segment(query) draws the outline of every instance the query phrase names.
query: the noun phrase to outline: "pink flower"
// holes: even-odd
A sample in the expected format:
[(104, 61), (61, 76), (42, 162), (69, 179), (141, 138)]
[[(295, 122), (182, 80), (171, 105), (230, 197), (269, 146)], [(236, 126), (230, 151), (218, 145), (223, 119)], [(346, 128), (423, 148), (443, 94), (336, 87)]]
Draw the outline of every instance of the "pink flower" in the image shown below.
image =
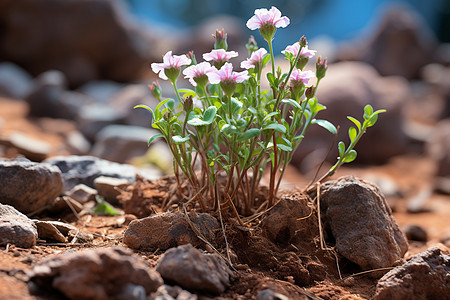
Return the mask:
[(251, 30), (261, 29), (265, 25), (272, 25), (277, 28), (281, 27), (283, 28), (289, 25), (290, 21), (288, 17), (284, 16), (282, 17), (280, 11), (276, 7), (272, 6), (271, 10), (264, 9), (266, 8), (260, 9), (256, 9), (254, 13), (255, 15), (250, 18), (246, 23), (247, 27)]
[(187, 78), (193, 86), (197, 86), (198, 82), (202, 86), (206, 86), (208, 73), (214, 72), (216, 69), (213, 67), (207, 62), (203, 62), (196, 65), (193, 65), (187, 68), (182, 73), (186, 76), (183, 78)]
[(212, 84), (216, 84), (222, 82), (229, 82), (240, 83), (248, 79), (249, 78), (248, 71), (246, 70), (242, 72), (233, 72), (233, 67), (231, 63), (225, 63), (223, 67), (221, 69), (211, 73), (208, 74), (209, 79)]
[(309, 70), (305, 71), (302, 71), (298, 69), (295, 69), (291, 74), (290, 78), (290, 82), (291, 86), (294, 86), (301, 83), (306, 84), (308, 84), (309, 80), (315, 77), (315, 73)]
[(229, 60), (230, 58), (237, 57), (238, 55), (238, 53), (234, 51), (228, 51), (228, 52), (223, 49), (216, 49), (218, 50), (213, 50), (209, 53), (207, 53), (203, 54), (203, 58), (207, 61), (213, 61), (218, 63), (222, 63)]
[[(297, 56), (300, 48), (299, 42), (297, 42), (292, 45), (288, 46), (287, 46), (285, 50), (280, 53), (286, 54), (285, 53), (287, 52), (293, 54), (295, 58)], [(309, 58), (313, 57), (317, 51), (317, 50), (309, 50), (307, 44), (306, 46), (302, 48), (300, 52), (300, 56), (306, 57)]]
[[(168, 51), (164, 56), (163, 59), (163, 63), (152, 63), (151, 66), (152, 70), (157, 74), (159, 73), (159, 77), (165, 80), (169, 79), (166, 74), (165, 70), (170, 69), (177, 69), (174, 71), (179, 71), (178, 72), (172, 72), (175, 73), (177, 77), (178, 76), (180, 67), (185, 65), (189, 65), (192, 61), (185, 55), (178, 56), (176, 55), (172, 55), (172, 51)], [(175, 80), (177, 79), (172, 76), (171, 80)], [(175, 75), (175, 74), (171, 74), (171, 75)]]
[(241, 63), (241, 68), (250, 69), (250, 68), (254, 68), (259, 65), (260, 66), (261, 66), (263, 58), (267, 53), (266, 49), (262, 48), (261, 48), (256, 51), (252, 53), (251, 57)]

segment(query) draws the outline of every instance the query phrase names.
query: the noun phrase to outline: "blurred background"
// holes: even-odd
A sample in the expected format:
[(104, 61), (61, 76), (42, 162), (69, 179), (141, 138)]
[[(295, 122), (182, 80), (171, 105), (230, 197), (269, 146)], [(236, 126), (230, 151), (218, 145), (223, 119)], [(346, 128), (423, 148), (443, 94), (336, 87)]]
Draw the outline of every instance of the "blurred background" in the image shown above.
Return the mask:
[[(244, 46), (250, 35), (254, 35), (260, 46), (267, 47), (258, 32), (249, 31), (244, 25), (257, 8), (276, 6), (292, 21), (288, 28), (277, 30), (275, 44), (277, 63), (284, 64), (280, 51), (304, 35), (308, 38), (310, 49), (318, 50), (318, 55), (328, 57), (330, 67), (318, 93), (319, 100), (329, 108), (320, 116), (342, 127), (339, 138), (347, 142), (348, 114), (361, 119), (364, 105), (370, 104), (376, 109), (385, 108), (389, 112), (380, 116), (380, 122), (359, 143), (356, 164), (362, 167), (383, 166), (397, 157), (412, 157), (425, 160), (422, 171), (432, 177), (434, 190), (450, 194), (450, 2), (445, 0), (364, 0), (290, 0), (268, 1), (238, 0), (221, 1), (181, 0), (1, 0), (0, 6), (0, 157), (13, 157), (19, 154), (36, 161), (59, 154), (92, 155), (118, 162), (155, 167), (155, 177), (171, 170), (170, 156), (164, 142), (156, 143), (147, 149), (146, 141), (155, 133), (150, 127), (150, 116), (144, 111), (131, 109), (136, 104), (157, 105), (146, 86), (158, 77), (149, 70), (151, 62), (160, 62), (167, 51), (182, 54), (192, 50), (201, 62), (201, 54), (211, 51), (214, 41), (210, 34), (223, 27), (228, 34), (229, 49), (241, 53), (236, 62), (244, 60), (247, 54)], [(297, 173), (311, 177), (320, 163), (328, 156), (327, 165), (335, 160), (336, 152), (328, 150), (335, 139), (319, 128), (312, 128), (300, 151), (295, 154), (292, 164)], [(164, 95), (173, 98), (172, 90), (167, 82), (160, 80)], [(309, 63), (312, 69), (316, 58)]]

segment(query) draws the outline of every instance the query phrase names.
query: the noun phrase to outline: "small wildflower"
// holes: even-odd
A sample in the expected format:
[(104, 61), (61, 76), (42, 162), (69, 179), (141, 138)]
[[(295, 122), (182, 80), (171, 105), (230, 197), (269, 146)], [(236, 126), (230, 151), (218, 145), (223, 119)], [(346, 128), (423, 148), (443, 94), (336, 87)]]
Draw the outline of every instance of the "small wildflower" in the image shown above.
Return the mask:
[(253, 35), (250, 35), (249, 40), (245, 45), (247, 49), (249, 52), (249, 56), (251, 56), (254, 51), (258, 50), (258, 46), (256, 41)]
[(159, 77), (164, 80), (168, 79), (173, 82), (175, 82), (180, 72), (180, 68), (185, 65), (189, 65), (192, 61), (185, 55), (178, 56), (176, 55), (172, 55), (172, 51), (168, 51), (163, 58), (163, 63), (152, 63), (151, 66), (152, 70), (157, 74), (159, 73)]
[(253, 16), (247, 21), (246, 25), (250, 30), (254, 30), (259, 29), (262, 35), (267, 42), (272, 40), (277, 28), (281, 27), (283, 28), (289, 25), (290, 21), (288, 17), (284, 16), (282, 17), (280, 11), (276, 7), (272, 6), (270, 10), (264, 9), (266, 8), (260, 9), (256, 9)]
[(237, 84), (249, 79), (248, 71), (246, 70), (242, 72), (233, 72), (233, 67), (231, 63), (225, 63), (221, 69), (214, 72), (209, 73), (208, 77), (209, 77), (211, 83), (214, 84), (220, 83), (220, 85), (226, 94), (227, 96), (231, 96), (234, 92), (237, 86)]
[(254, 52), (253, 53), (250, 58), (242, 62), (241, 63), (241, 68), (249, 69), (254, 68), (258, 69), (257, 68), (261, 69), (263, 67), (262, 64), (263, 59), (266, 55), (267, 54), (267, 50), (263, 48), (260, 48), (260, 49)]
[(213, 61), (214, 66), (218, 69), (220, 69), (230, 58), (237, 57), (238, 53), (234, 51), (228, 51), (228, 52), (223, 49), (215, 49), (211, 51), (211, 52), (203, 54), (203, 58), (207, 61)]
[(189, 58), (187, 59), (191, 59), (191, 64), (189, 65), (197, 65), (196, 57), (195, 56), (194, 51), (189, 51), (187, 55), (185, 55)]
[(202, 62), (202, 63), (195, 65), (193, 65), (187, 68), (183, 71), (184, 77), (184, 78), (189, 79), (189, 81), (193, 86), (197, 86), (197, 83), (200, 87), (204, 88), (206, 85), (208, 81), (208, 73), (214, 72), (215, 68), (211, 66), (208, 62)]
[(319, 56), (316, 63), (316, 68), (317, 78), (319, 79), (323, 79), (321, 78), (325, 77), (326, 72), (327, 68), (327, 58), (323, 59)]
[(217, 29), (216, 28), (216, 32), (215, 36), (213, 33), (213, 37), (215, 38), (214, 49), (222, 49), (226, 51), (228, 48), (227, 39), (227, 35), (224, 30), (220, 31)]
[(306, 71), (302, 71), (298, 69), (297, 69), (292, 72), (292, 73), (289, 79), (290, 79), (290, 84), (291, 90), (295, 96), (296, 99), (299, 99), (305, 88), (305, 84), (308, 84), (310, 79), (311, 79), (315, 76), (314, 72), (308, 70)]
[(157, 80), (155, 83), (155, 81), (150, 85), (148, 85), (148, 87), (152, 95), (158, 100), (160, 100), (161, 96), (161, 88), (159, 83)]
[(300, 51), (300, 55), (296, 64), (296, 68), (301, 70), (305, 67), (309, 60), (309, 58), (313, 57), (317, 51), (315, 50), (310, 50), (307, 45), (303, 46), (299, 42), (297, 42), (292, 45), (287, 46), (284, 51), (280, 52), (284, 54), (289, 58), (288, 54), (289, 55), (290, 55), (292, 62), (291, 60), (291, 64)]

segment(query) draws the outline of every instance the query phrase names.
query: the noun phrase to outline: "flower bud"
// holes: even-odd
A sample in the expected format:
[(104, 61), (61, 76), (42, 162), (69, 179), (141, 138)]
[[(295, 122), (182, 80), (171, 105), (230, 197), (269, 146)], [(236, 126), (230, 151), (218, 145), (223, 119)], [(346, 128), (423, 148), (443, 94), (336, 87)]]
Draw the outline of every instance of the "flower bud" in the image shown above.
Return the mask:
[(313, 86), (311, 86), (307, 88), (305, 92), (305, 95), (307, 99), (313, 98), (315, 94), (315, 87)]
[(276, 26), (269, 22), (264, 24), (259, 28), (260, 33), (267, 42), (272, 41), (274, 36), (276, 32)]
[(188, 114), (193, 108), (193, 99), (192, 95), (191, 95), (186, 98), (184, 98), (183, 107), (185, 112), (186, 111)]
[(169, 122), (173, 115), (174, 114), (170, 111), (167, 111), (163, 116), (164, 120), (167, 122)]
[(217, 29), (216, 28), (216, 32), (215, 36), (213, 33), (213, 37), (215, 38), (214, 49), (223, 49), (226, 51), (228, 48), (227, 39), (227, 35), (224, 30), (220, 31)]
[(164, 72), (167, 77), (172, 83), (176, 82), (177, 79), (180, 73), (180, 68), (178, 67), (171, 67), (164, 69)]
[(296, 66), (297, 69), (303, 70), (304, 66), (305, 67), (309, 60), (309, 58), (305, 56), (301, 55), (298, 60)]
[(230, 97), (232, 96), (237, 87), (237, 85), (236, 81), (232, 80), (224, 80), (220, 82), (220, 86), (223, 90), (226, 95)]
[(158, 81), (152, 83), (152, 85), (148, 85), (148, 87), (151, 93), (156, 99), (160, 101), (161, 93), (161, 88)]
[(326, 72), (327, 68), (327, 58), (323, 59), (319, 56), (316, 63), (316, 75), (318, 79), (323, 79), (321, 78), (325, 77)]
[(251, 57), (252, 53), (258, 50), (259, 49), (256, 41), (253, 35), (250, 35), (250, 37), (248, 43), (245, 44), (246, 48), (249, 52), (249, 57)]
[(191, 58), (191, 62), (190, 66), (193, 65), (197, 65), (196, 57), (195, 56), (194, 51), (189, 51), (187, 55), (186, 55), (190, 60)]
[(300, 38), (299, 43), (300, 47), (302, 48), (306, 46), (307, 44), (307, 40), (305, 36), (304, 35)]

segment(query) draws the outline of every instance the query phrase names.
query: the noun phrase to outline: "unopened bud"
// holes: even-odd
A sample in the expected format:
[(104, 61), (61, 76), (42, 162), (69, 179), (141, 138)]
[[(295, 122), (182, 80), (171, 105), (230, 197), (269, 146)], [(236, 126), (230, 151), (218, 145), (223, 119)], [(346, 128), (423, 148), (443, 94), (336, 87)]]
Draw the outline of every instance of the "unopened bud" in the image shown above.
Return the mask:
[(161, 88), (158, 81), (154, 82), (150, 85), (148, 85), (148, 87), (152, 95), (158, 100), (160, 100), (161, 94)]
[(215, 36), (213, 33), (213, 37), (215, 38), (214, 49), (224, 49), (226, 52), (228, 48), (227, 39), (227, 35), (224, 30), (220, 31), (217, 29), (216, 30)]
[(248, 41), (245, 46), (249, 52), (249, 56), (250, 58), (251, 54), (257, 50), (258, 50), (258, 46), (256, 41), (253, 35), (250, 35), (250, 37)]
[(189, 51), (187, 55), (186, 55), (190, 60), (191, 58), (191, 64), (189, 65), (197, 65), (196, 57), (195, 56), (194, 51)]
[(164, 120), (167, 122), (169, 122), (173, 115), (171, 111), (167, 111), (163, 116)]
[(304, 66), (305, 67), (309, 60), (309, 58), (305, 56), (301, 55), (298, 60), (296, 66), (297, 69), (303, 70)]
[(305, 47), (307, 44), (307, 40), (305, 36), (302, 36), (299, 41), (299, 44), (301, 48)]
[(318, 79), (324, 78), (326, 73), (327, 67), (327, 58), (323, 59), (319, 56), (316, 63), (316, 75)]
[(307, 99), (313, 98), (315, 94), (315, 87), (313, 86), (311, 86), (307, 88), (305, 92), (305, 95)]
[(184, 99), (183, 106), (184, 110), (189, 113), (193, 108), (193, 98), (191, 94), (189, 97), (188, 95), (188, 97)]

